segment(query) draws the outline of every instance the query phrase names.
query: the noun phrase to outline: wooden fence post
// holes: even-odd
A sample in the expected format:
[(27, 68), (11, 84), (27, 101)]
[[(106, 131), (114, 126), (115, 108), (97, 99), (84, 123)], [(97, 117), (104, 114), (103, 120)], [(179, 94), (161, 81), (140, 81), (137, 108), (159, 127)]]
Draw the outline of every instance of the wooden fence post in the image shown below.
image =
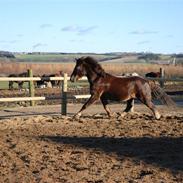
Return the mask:
[(164, 81), (165, 73), (163, 68), (160, 68), (160, 85), (163, 89), (164, 85)]
[[(35, 96), (35, 92), (34, 85), (33, 81), (29, 81), (29, 93), (30, 97), (34, 97)], [(33, 73), (31, 69), (28, 69), (28, 75), (29, 77), (33, 77)], [(31, 106), (34, 106), (35, 105), (35, 101), (31, 100), (30, 103)]]
[(62, 92), (61, 97), (62, 99), (61, 112), (62, 115), (67, 115), (67, 73), (64, 73), (64, 80), (62, 82)]

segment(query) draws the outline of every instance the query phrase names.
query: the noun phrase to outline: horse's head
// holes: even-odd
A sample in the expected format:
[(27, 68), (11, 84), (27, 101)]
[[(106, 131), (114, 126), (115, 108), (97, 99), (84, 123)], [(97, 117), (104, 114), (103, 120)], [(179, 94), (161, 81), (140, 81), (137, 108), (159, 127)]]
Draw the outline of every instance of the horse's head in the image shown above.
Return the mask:
[(77, 80), (85, 75), (86, 75), (84, 64), (84, 59), (82, 58), (78, 58), (80, 59), (76, 59), (76, 64), (74, 69), (71, 75), (70, 80), (72, 82), (78, 81)]

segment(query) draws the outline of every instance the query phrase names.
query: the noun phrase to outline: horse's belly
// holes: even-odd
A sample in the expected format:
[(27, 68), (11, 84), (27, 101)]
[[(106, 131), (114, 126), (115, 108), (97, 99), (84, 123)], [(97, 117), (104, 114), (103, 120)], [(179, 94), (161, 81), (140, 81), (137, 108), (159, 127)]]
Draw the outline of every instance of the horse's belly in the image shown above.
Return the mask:
[(130, 99), (131, 98), (133, 98), (131, 96), (126, 93), (122, 93), (114, 92), (113, 93), (107, 92), (108, 93), (104, 93), (105, 98), (109, 99), (107, 100), (118, 101), (126, 101)]

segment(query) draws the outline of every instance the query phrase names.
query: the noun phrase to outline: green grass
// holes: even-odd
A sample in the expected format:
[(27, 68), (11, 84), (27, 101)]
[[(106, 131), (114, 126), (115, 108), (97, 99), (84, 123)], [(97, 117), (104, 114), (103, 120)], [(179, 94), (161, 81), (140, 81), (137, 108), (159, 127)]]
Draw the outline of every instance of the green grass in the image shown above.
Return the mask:
[(93, 56), (97, 58), (98, 59), (109, 58), (115, 55), (96, 54), (50, 54), (44, 53), (46, 54), (17, 54), (15, 55), (18, 60), (24, 62), (71, 62), (76, 58), (78, 58), (84, 56)]
[(79, 80), (81, 81), (74, 82), (74, 83), (69, 81), (68, 84), (69, 87), (76, 87), (80, 86), (85, 87), (89, 87), (89, 85), (88, 81), (82, 80), (84, 81)]
[[(0, 84), (0, 89), (9, 89), (9, 82), (7, 81), (1, 81)], [(24, 88), (28, 88), (28, 82), (24, 82), (23, 87)], [(17, 89), (18, 89), (18, 84), (14, 82), (13, 85), (14, 88)]]
[(9, 88), (8, 85), (9, 82), (5, 81), (1, 81), (0, 84), (0, 89), (8, 89)]
[(22, 61), (29, 62), (49, 62), (58, 61), (58, 62), (62, 60), (66, 60), (64, 59), (70, 60), (68, 59), (72, 57), (70, 57), (61, 55), (55, 55), (57, 54), (53, 55), (52, 54), (38, 55), (27, 55), (21, 54), (23, 55), (16, 55), (16, 58)]
[(170, 57), (172, 56), (166, 55), (161, 55), (160, 58), (162, 60), (171, 60), (174, 59)]
[[(71, 87), (79, 87), (77, 86), (88, 87), (89, 85), (90, 84), (86, 81), (80, 81), (73, 83), (69, 81), (68, 82), (68, 86)], [(9, 89), (9, 82), (7, 81), (1, 81), (0, 84), (0, 89)], [(23, 87), (24, 88), (28, 88), (29, 86), (28, 87), (28, 82), (24, 82)], [(14, 84), (13, 85), (14, 89), (18, 89), (18, 84), (14, 82)]]

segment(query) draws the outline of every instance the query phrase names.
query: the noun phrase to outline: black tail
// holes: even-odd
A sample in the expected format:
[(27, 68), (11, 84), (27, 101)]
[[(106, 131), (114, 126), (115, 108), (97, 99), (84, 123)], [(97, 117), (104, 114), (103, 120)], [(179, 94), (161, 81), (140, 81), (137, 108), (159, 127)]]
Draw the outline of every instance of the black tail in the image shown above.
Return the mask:
[(149, 83), (151, 88), (153, 98), (159, 99), (162, 103), (168, 106), (176, 106), (176, 104), (168, 94), (160, 87), (156, 84), (154, 82), (150, 81)]

